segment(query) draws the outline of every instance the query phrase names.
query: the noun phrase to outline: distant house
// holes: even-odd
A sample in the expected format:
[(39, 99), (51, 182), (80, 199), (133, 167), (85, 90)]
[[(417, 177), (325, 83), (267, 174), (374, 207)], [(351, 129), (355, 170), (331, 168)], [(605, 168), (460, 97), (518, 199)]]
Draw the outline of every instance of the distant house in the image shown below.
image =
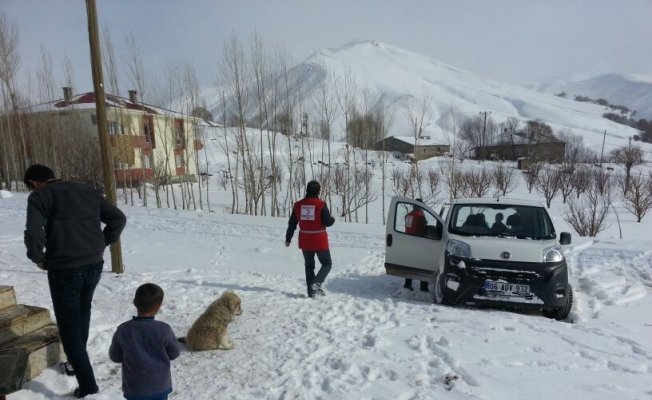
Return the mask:
[(393, 152), (399, 152), (405, 155), (412, 154), (416, 160), (421, 160), (436, 156), (442, 155), (450, 151), (450, 145), (438, 144), (428, 136), (420, 138), (416, 147), (414, 145), (414, 137), (391, 136), (377, 142), (373, 146), (374, 150)]
[(565, 143), (552, 135), (540, 135), (535, 138), (527, 135), (523, 132), (517, 132), (513, 133), (503, 133), (498, 139), (498, 143), (494, 145), (484, 146), (479, 146), (474, 149), (476, 159), (510, 160), (526, 159), (554, 162), (560, 161), (564, 158), (565, 152)]
[[(182, 177), (195, 181), (197, 173), (196, 151), (204, 147), (196, 134), (203, 120), (184, 114), (148, 105), (138, 101), (136, 91), (130, 91), (129, 99), (106, 94), (108, 132), (114, 160), (115, 177), (118, 185), (140, 183), (144, 180), (156, 179), (161, 182), (177, 181)], [(64, 98), (23, 110), (23, 117), (26, 125), (36, 131), (46, 129), (63, 135), (71, 131), (86, 133), (91, 137), (97, 137), (97, 115), (94, 91), (73, 96), (71, 88), (64, 88)]]

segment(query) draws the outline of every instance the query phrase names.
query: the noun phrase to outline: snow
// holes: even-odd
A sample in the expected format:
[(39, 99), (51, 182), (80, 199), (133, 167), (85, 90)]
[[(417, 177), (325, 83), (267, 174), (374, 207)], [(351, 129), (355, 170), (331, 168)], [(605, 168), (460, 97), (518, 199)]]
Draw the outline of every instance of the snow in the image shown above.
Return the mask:
[[(108, 361), (108, 347), (115, 328), (135, 314), (131, 303), (136, 287), (145, 282), (157, 282), (166, 292), (163, 308), (157, 318), (170, 324), (181, 337), (208, 304), (226, 290), (233, 290), (242, 298), (244, 313), (228, 328), (236, 346), (233, 351), (185, 352), (171, 364), (175, 390), (170, 399), (499, 399), (520, 398), (643, 399), (652, 396), (652, 314), (652, 247), (649, 223), (638, 224), (621, 212), (625, 240), (619, 240), (615, 225), (595, 239), (573, 237), (573, 244), (565, 249), (576, 299), (569, 321), (558, 322), (534, 313), (475, 307), (450, 307), (433, 304), (428, 293), (401, 289), (401, 280), (384, 275), (384, 225), (337, 222), (329, 231), (334, 267), (325, 284), (326, 297), (311, 300), (305, 296), (303, 260), (294, 243), (289, 249), (283, 245), (287, 219), (226, 214), (221, 206), (213, 213), (121, 206), (129, 218), (122, 240), (126, 272), (118, 276), (106, 270), (95, 295), (88, 348), (101, 391), (88, 399), (121, 399), (120, 366)], [(25, 259), (22, 240), (26, 194), (17, 194), (0, 199), (0, 282), (15, 286), (19, 302), (51, 309), (46, 275)], [(8, 400), (64, 399), (75, 386), (75, 380), (48, 369)], [(554, 202), (551, 210), (559, 229), (566, 229), (560, 219), (563, 208)], [(212, 194), (227, 203), (224, 191)]]
[(0, 199), (8, 198), (12, 197), (12, 193), (6, 190), (0, 190)]

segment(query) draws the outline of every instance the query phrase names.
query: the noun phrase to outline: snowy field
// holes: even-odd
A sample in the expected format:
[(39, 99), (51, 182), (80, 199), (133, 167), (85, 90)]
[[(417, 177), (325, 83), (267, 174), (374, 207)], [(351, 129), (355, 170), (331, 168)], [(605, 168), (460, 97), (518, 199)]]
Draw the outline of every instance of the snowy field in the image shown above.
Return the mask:
[[(402, 291), (400, 279), (384, 274), (384, 225), (337, 223), (329, 229), (334, 266), (326, 282), (324, 298), (306, 298), (302, 257), (295, 244), (289, 249), (283, 245), (287, 219), (121, 206), (129, 218), (122, 242), (126, 272), (118, 276), (106, 270), (96, 292), (88, 347), (101, 392), (86, 398), (112, 400), (121, 398), (120, 366), (108, 360), (108, 348), (115, 328), (135, 314), (131, 301), (136, 288), (144, 282), (156, 282), (167, 292), (159, 319), (169, 323), (181, 337), (207, 305), (226, 290), (234, 290), (242, 299), (244, 312), (229, 328), (236, 345), (234, 351), (184, 352), (173, 364), (174, 392), (170, 399), (370, 399), (652, 399), (652, 243), (649, 216), (639, 225), (623, 211), (621, 217), (626, 238), (620, 241), (616, 224), (594, 241), (573, 236), (573, 244), (566, 249), (576, 300), (569, 320), (560, 322), (531, 313), (432, 304), (429, 295)], [(51, 308), (46, 274), (26, 260), (22, 236), (27, 195), (4, 192), (0, 196), (0, 283), (16, 287), (18, 302)], [(23, 391), (8, 396), (9, 400), (67, 399), (77, 382), (50, 369), (25, 386)], [(562, 208), (553, 206), (554, 218)]]

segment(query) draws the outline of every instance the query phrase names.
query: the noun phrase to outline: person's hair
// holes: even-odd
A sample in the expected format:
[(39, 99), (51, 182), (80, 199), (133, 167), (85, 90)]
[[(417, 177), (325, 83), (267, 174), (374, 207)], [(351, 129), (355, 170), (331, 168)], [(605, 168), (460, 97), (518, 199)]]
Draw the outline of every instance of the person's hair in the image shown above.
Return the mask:
[(318, 196), (320, 192), (321, 188), (320, 183), (317, 181), (313, 180), (313, 181), (308, 182), (306, 189), (306, 195), (309, 196)]
[(32, 188), (32, 184), (28, 181), (47, 182), (48, 180), (55, 179), (55, 174), (53, 170), (46, 166), (38, 164), (34, 164), (29, 167), (26, 171), (24, 177), (24, 182), (27, 187)]
[(139, 313), (149, 313), (153, 311), (162, 304), (164, 293), (163, 289), (157, 285), (152, 283), (146, 283), (137, 288), (133, 302)]
[(502, 213), (497, 213), (495, 217), (495, 220), (498, 221), (502, 221), (504, 217)]

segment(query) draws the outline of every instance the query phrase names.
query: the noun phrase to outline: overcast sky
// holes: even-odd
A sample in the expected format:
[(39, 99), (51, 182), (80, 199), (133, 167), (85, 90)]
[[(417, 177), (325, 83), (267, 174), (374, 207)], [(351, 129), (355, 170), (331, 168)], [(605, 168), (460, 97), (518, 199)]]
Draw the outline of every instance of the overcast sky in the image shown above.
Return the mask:
[[(406, 49), (482, 76), (515, 83), (530, 83), (549, 79), (596, 75), (609, 72), (632, 73), (652, 76), (652, 0), (398, 0), (394, 1), (372, 0), (231, 0), (97, 0), (100, 28), (108, 28), (116, 45), (123, 45), (128, 34), (133, 33), (142, 49), (146, 68), (153, 74), (160, 73), (168, 63), (189, 62), (195, 66), (202, 86), (214, 85), (223, 41), (235, 32), (245, 43), (256, 30), (271, 45), (284, 45), (298, 62), (314, 52), (327, 47), (339, 47), (353, 40), (373, 39)], [(41, 43), (45, 45), (53, 57), (58, 81), (64, 82), (60, 72), (66, 54), (73, 64), (77, 92), (92, 90), (85, 0), (0, 0), (0, 10), (19, 28), (22, 81), (27, 72), (37, 70)]]

